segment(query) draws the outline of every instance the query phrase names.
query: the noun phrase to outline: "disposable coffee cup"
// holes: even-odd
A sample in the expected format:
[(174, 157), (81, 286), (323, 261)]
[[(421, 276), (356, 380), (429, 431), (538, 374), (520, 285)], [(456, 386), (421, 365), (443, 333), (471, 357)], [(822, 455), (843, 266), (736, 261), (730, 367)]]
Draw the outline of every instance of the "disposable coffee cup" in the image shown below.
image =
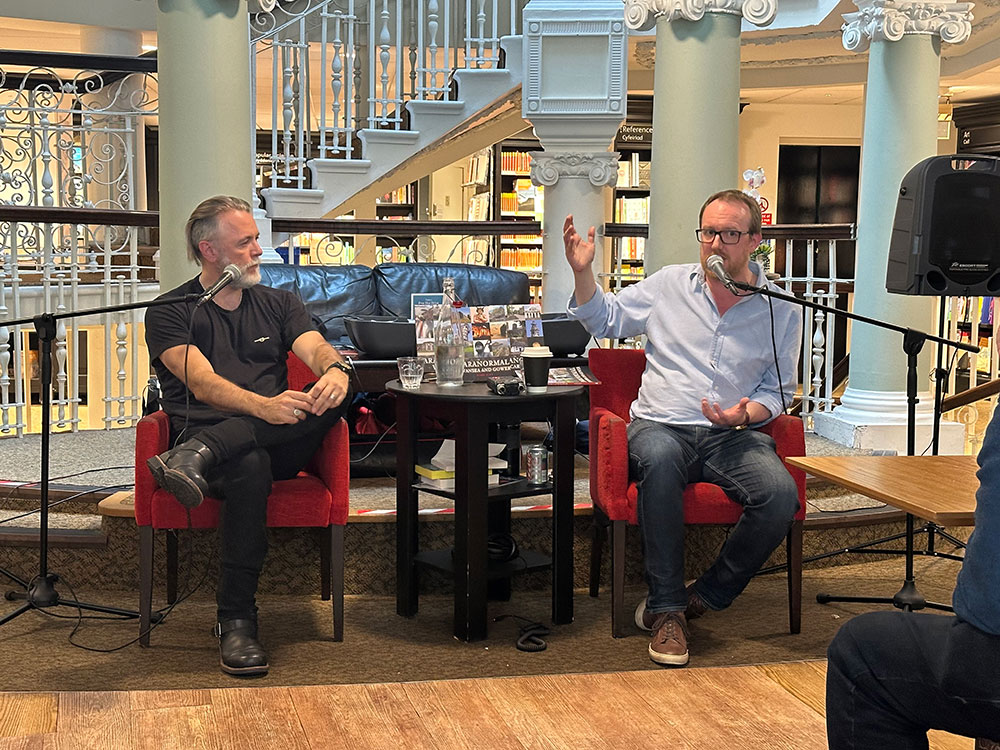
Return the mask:
[(547, 389), (549, 368), (553, 354), (547, 346), (532, 346), (525, 349), (522, 353), (522, 361), (526, 393), (530, 394), (545, 393)]

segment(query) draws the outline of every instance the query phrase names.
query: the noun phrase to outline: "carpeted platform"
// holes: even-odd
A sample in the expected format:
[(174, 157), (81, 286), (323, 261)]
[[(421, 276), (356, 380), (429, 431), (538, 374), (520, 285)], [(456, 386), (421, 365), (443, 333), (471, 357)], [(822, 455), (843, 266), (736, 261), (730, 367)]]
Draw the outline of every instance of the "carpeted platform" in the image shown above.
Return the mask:
[[(262, 638), (270, 650), (272, 667), (269, 677), (248, 683), (225, 676), (217, 669), (217, 645), (210, 633), (215, 605), (203, 595), (182, 603), (152, 635), (152, 648), (142, 649), (134, 644), (112, 654), (92, 653), (73, 647), (68, 640), (75, 624), (75, 610), (61, 606), (58, 613), (70, 619), (56, 619), (33, 609), (0, 627), (0, 648), (4, 655), (2, 689), (23, 691), (206, 688), (239, 685), (294, 685), (397, 681), (508, 675), (658, 669), (646, 656), (647, 637), (637, 629), (631, 638), (612, 639), (608, 593), (595, 600), (578, 590), (575, 601), (575, 623), (553, 627), (545, 652), (527, 653), (514, 649), (519, 623), (511, 618), (491, 625), (487, 641), (463, 643), (451, 637), (451, 596), (422, 596), (418, 615), (410, 620), (396, 616), (394, 599), (386, 597), (348, 597), (344, 643), (331, 642), (330, 607), (315, 597), (265, 596), (260, 601)], [(875, 605), (815, 603), (816, 592), (892, 596), (902, 582), (903, 560), (896, 558), (864, 564), (805, 570), (801, 634), (787, 634), (787, 601), (784, 575), (757, 577), (729, 610), (708, 615), (692, 623), (692, 665), (703, 666), (761, 663), (823, 658), (830, 639), (846, 619)], [(959, 565), (952, 561), (917, 559), (916, 582), (924, 595), (948, 603)], [(136, 636), (137, 623), (86, 620), (73, 639), (90, 647), (107, 648), (125, 643)], [(511, 602), (492, 602), (490, 615), (516, 614), (548, 624), (550, 600), (546, 593), (515, 589)], [(95, 602), (128, 607), (134, 605), (134, 593), (77, 592)], [(14, 610), (16, 604), (0, 600), (0, 617)], [(635, 588), (626, 595), (630, 605), (645, 593)]]
[[(133, 456), (134, 428), (124, 428), (107, 431), (84, 431), (76, 433), (59, 433), (51, 435), (50, 456), (50, 482), (59, 486), (100, 489), (107, 492), (131, 486), (134, 480)], [(40, 478), (40, 435), (28, 435), (21, 438), (0, 438), (0, 481), (37, 482)], [(351, 485), (351, 511), (390, 510), (396, 506), (393, 479), (389, 477), (353, 479)], [(808, 512), (823, 513), (884, 507), (871, 499), (833, 487), (810, 487)], [(871, 452), (851, 449), (807, 432), (806, 437), (806, 454), (811, 455), (838, 455), (850, 453), (862, 454)], [(587, 483), (588, 462), (586, 457), (578, 455), (576, 460), (577, 502), (590, 502)], [(442, 507), (442, 499), (423, 494), (420, 507), (431, 509)], [(525, 499), (518, 504), (533, 505), (533, 501)], [(0, 494), (0, 513), (4, 510), (3, 500)]]

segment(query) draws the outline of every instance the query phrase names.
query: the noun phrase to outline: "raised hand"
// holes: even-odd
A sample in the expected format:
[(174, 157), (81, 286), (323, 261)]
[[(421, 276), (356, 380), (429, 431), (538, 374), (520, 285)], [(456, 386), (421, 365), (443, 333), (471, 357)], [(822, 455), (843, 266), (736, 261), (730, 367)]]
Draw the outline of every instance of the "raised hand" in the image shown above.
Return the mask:
[(717, 402), (710, 402), (704, 397), (701, 402), (701, 409), (703, 414), (711, 423), (721, 427), (731, 427), (748, 424), (750, 419), (747, 407), (750, 402), (749, 398), (743, 397), (738, 404), (727, 409), (722, 409)]
[(566, 218), (563, 228), (563, 239), (567, 259), (574, 272), (579, 272), (589, 269), (595, 256), (595, 239), (596, 231), (594, 226), (589, 227), (587, 239), (583, 239), (577, 231), (573, 223), (573, 217), (571, 213)]

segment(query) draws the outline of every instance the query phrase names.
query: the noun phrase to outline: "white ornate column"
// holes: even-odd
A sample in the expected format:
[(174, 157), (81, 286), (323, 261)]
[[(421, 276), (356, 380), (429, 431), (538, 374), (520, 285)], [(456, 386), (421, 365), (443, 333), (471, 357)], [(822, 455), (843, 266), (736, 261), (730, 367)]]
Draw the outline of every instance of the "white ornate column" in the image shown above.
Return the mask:
[(740, 55), (740, 30), (743, 19), (760, 27), (770, 24), (776, 12), (776, 0), (626, 0), (625, 17), (629, 28), (647, 30), (656, 26), (656, 57), (654, 75), (653, 141), (651, 169), (649, 238), (645, 246), (644, 265), (647, 275), (665, 265), (698, 260), (698, 246), (694, 236), (700, 207), (708, 196), (720, 190), (739, 187), (738, 138)]
[[(847, 49), (861, 52), (870, 46), (868, 66), (860, 182), (854, 311), (865, 316), (936, 334), (935, 298), (888, 294), (885, 288), (888, 253), (897, 194), (903, 176), (916, 162), (937, 153), (937, 108), (941, 41), (960, 43), (971, 34), (971, 3), (901, 2), (894, 0), (855, 0), (859, 12), (844, 15), (843, 42)], [(842, 398), (842, 404), (829, 414), (815, 415), (816, 433), (852, 447), (906, 450), (906, 361), (900, 334), (855, 322), (851, 331), (849, 385)], [(930, 443), (933, 406), (929, 380), (933, 346), (926, 343), (918, 359), (919, 397), (916, 440), (918, 453)], [(942, 423), (940, 453), (963, 453), (963, 426), (955, 423)]]
[(523, 12), (523, 55), (522, 116), (531, 123), (544, 151), (532, 154), (532, 181), (544, 187), (542, 304), (545, 311), (564, 311), (575, 284), (562, 245), (562, 224), (569, 212), (582, 232), (592, 225), (598, 229), (596, 269), (606, 268), (603, 226), (606, 219), (604, 187), (614, 185), (617, 175), (617, 154), (608, 152), (626, 112), (626, 33), (621, 0), (531, 0)]
[[(545, 194), (543, 225), (543, 256), (545, 260), (542, 293), (544, 311), (562, 311), (574, 290), (574, 276), (565, 258), (562, 240), (562, 225), (567, 214), (573, 213), (578, 229), (582, 232), (591, 225), (598, 227), (603, 225), (605, 206), (602, 188), (614, 186), (617, 176), (618, 154), (614, 152), (594, 153), (561, 152), (557, 153), (536, 152), (532, 154), (531, 177), (533, 184), (544, 186)], [(603, 268), (602, 259), (595, 259), (596, 268)]]
[(221, 193), (250, 200), (254, 166), (246, 142), (251, 129), (250, 110), (248, 0), (173, 0), (159, 3), (157, 14), (159, 94), (159, 179), (161, 288), (171, 289), (195, 275), (197, 268), (187, 260), (183, 228), (193, 208), (204, 199)]

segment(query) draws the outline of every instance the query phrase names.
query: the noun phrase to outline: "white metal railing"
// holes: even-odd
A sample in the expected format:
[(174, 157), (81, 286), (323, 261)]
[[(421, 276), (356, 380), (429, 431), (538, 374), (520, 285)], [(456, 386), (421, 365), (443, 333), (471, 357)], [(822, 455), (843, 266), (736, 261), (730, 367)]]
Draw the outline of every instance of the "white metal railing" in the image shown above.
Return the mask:
[[(149, 300), (159, 292), (152, 249), (139, 244), (139, 226), (125, 224), (93, 224), (84, 219), (61, 219), (59, 215), (73, 212), (51, 208), (45, 221), (33, 216), (37, 209), (0, 206), (0, 322), (28, 320), (46, 312), (62, 314)], [(131, 425), (142, 415), (140, 395), (148, 377), (149, 367), (142, 338), (142, 311), (121, 312), (59, 319), (53, 349), (53, 386), (50, 419), (53, 429), (106, 428)], [(37, 431), (40, 424), (37, 357), (33, 344), (34, 326), (30, 323), (0, 325), (0, 436), (21, 435), (26, 431)], [(122, 212), (84, 212), (88, 214), (122, 214)]]
[[(519, 34), (521, 12), (527, 0), (287, 0), (272, 12), (251, 16), (251, 54), (254, 120), (263, 112), (270, 112), (271, 154), (269, 167), (258, 169), (258, 181), (282, 187), (305, 187), (308, 183), (306, 167), (311, 158), (359, 159), (357, 136), (361, 130), (405, 130), (405, 103), (412, 100), (453, 100), (455, 95), (451, 79), (455, 70), (501, 68), (501, 37)], [(257, 72), (268, 68), (274, 83), (269, 92), (256, 92)]]
[[(0, 321), (20, 320), (46, 312), (63, 313), (133, 301), (156, 292), (155, 269), (146, 226), (68, 218), (52, 214), (67, 209), (105, 215), (134, 211), (142, 202), (137, 161), (142, 152), (141, 119), (156, 113), (155, 61), (127, 60), (113, 70), (81, 69), (73, 55), (9, 52), (0, 63)], [(145, 350), (135, 338), (141, 313), (59, 320), (53, 352), (52, 426), (56, 429), (132, 424), (137, 417), (137, 381), (145, 382)], [(0, 436), (20, 435), (38, 425), (36, 354), (30, 345), (35, 331), (33, 325), (0, 325)], [(33, 206), (49, 210), (44, 218), (29, 215)], [(34, 63), (43, 56), (52, 62)]]

